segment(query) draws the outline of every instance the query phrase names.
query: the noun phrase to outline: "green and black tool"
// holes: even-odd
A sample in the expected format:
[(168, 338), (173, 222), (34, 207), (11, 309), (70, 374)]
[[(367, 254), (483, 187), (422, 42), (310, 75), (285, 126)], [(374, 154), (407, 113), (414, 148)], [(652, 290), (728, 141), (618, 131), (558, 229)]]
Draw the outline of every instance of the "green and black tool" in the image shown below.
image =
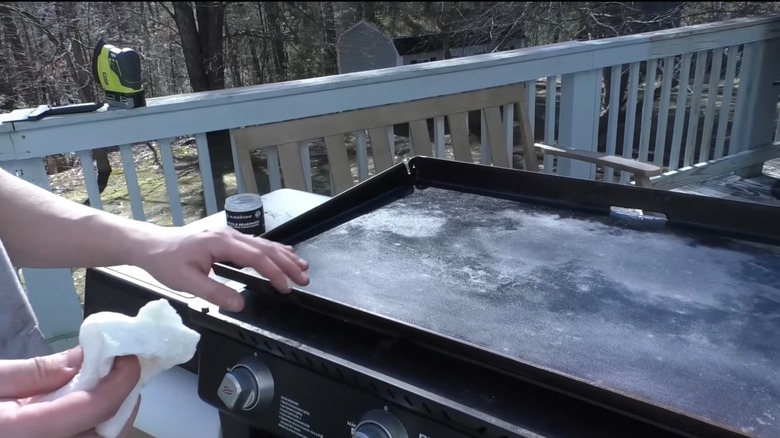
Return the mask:
[(128, 109), (146, 106), (145, 95), (141, 74), (141, 58), (135, 50), (128, 48), (120, 49), (108, 43), (101, 37), (95, 48), (93, 56), (93, 75), (104, 90), (106, 100), (110, 108), (123, 109)]

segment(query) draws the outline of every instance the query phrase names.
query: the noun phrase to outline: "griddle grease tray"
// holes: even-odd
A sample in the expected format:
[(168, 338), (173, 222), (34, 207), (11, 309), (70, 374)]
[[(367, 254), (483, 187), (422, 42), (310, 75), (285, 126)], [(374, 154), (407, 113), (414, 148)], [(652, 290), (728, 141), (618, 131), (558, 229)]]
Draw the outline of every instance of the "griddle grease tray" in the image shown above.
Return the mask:
[[(755, 436), (780, 435), (780, 264), (780, 209), (761, 205), (416, 156), (356, 186), (262, 236), (295, 246), (298, 253), (310, 262), (311, 284), (289, 295), (296, 303), (370, 328), (423, 343), (529, 381), (654, 422), (697, 433), (731, 432)], [(267, 280), (239, 267), (217, 263), (215, 273), (247, 285), (255, 293), (272, 293)], [(663, 213), (666, 219), (616, 217), (611, 206)]]

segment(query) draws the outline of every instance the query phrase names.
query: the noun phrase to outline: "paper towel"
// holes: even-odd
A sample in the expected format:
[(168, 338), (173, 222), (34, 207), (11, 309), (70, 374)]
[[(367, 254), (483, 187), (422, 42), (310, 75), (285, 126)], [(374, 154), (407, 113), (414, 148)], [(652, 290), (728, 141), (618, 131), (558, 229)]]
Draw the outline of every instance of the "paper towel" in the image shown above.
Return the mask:
[(141, 369), (139, 382), (121, 406), (113, 418), (97, 426), (96, 432), (106, 438), (116, 438), (128, 420), (137, 402), (139, 394), (148, 381), (160, 372), (187, 361), (193, 357), (200, 335), (183, 324), (181, 318), (164, 298), (148, 303), (140, 309), (136, 318), (113, 312), (101, 312), (90, 315), (83, 321), (80, 331), (79, 340), (83, 350), (83, 362), (79, 373), (66, 385), (53, 393), (40, 397), (36, 401), (50, 401), (75, 391), (92, 389), (110, 372), (115, 357), (131, 355), (138, 356)]

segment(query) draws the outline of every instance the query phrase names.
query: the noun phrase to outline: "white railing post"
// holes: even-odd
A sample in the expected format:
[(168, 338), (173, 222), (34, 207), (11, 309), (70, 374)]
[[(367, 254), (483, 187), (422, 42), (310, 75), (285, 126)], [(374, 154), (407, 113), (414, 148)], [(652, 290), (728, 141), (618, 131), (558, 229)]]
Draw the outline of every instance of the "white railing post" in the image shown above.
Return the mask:
[[(37, 317), (41, 331), (48, 341), (56, 351), (61, 351), (77, 345), (80, 327), (83, 320), (83, 314), (74, 285), (71, 271), (67, 269), (30, 269), (24, 268), (22, 272), (25, 287), (29, 301)], [(42, 158), (30, 158), (28, 159), (0, 162), (2, 168), (24, 180), (34, 184), (47, 190), (51, 190), (44, 163)], [(52, 236), (53, 241), (58, 236)]]
[[(600, 85), (602, 69), (595, 69), (562, 76), (560, 107), (560, 118), (558, 136), (558, 142), (559, 146), (592, 151), (597, 151), (597, 140), (601, 91)], [(595, 179), (595, 165), (574, 160), (558, 158), (557, 170), (559, 175), (588, 179)]]
[[(778, 93), (772, 82), (780, 79), (780, 39), (774, 39), (747, 43), (744, 47), (737, 100), (734, 113), (733, 127), (729, 144), (729, 155), (766, 145), (772, 142), (774, 136), (775, 124), (777, 117), (777, 109)], [(749, 177), (761, 175), (763, 168), (763, 162), (736, 171), (737, 175), (744, 177)]]

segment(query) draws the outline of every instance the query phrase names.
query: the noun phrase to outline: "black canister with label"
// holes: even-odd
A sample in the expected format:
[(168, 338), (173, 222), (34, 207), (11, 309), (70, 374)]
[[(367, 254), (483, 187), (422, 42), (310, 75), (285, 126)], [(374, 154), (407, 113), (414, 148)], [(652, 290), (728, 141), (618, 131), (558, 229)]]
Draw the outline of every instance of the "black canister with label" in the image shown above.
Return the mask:
[(261, 196), (253, 193), (243, 193), (227, 197), (225, 204), (225, 213), (227, 225), (245, 234), (254, 235), (262, 235), (265, 231), (264, 209)]

